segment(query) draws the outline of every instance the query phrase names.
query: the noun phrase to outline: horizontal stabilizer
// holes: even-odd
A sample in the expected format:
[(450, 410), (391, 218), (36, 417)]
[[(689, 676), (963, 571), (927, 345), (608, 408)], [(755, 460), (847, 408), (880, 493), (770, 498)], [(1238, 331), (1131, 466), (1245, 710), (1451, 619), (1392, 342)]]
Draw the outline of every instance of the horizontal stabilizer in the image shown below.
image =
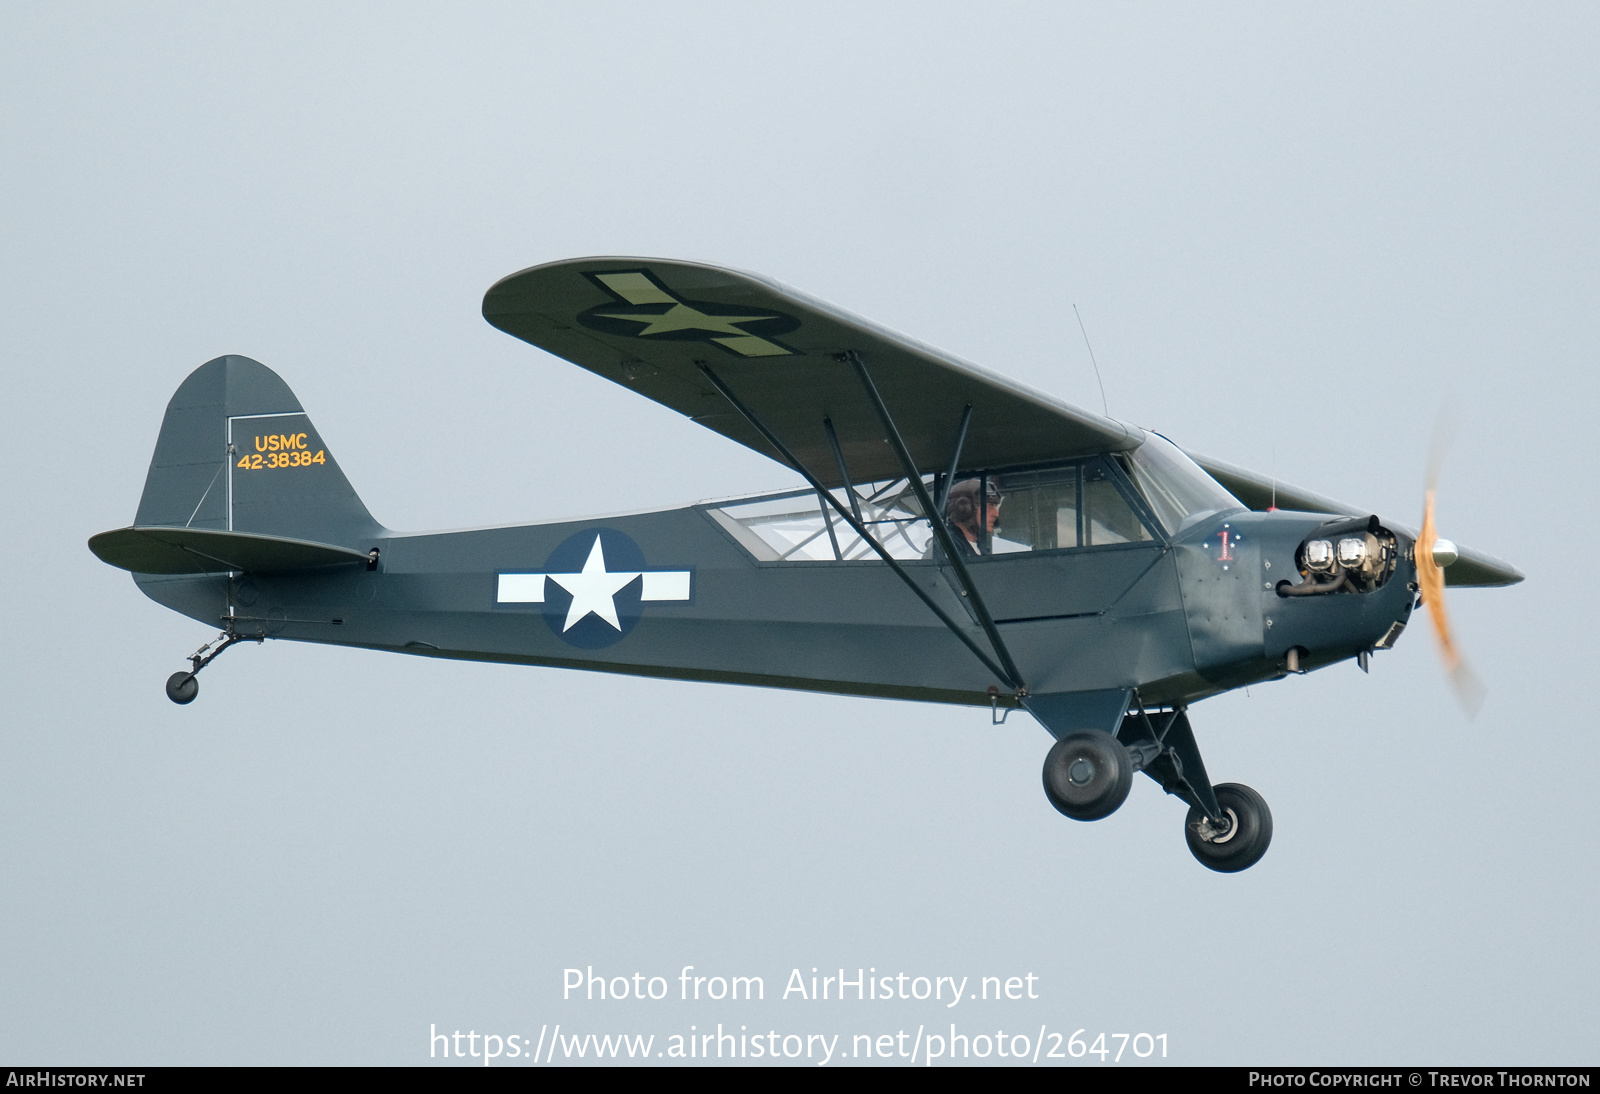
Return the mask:
[(131, 527), (101, 533), (88, 540), (91, 551), (105, 563), (136, 573), (157, 574), (184, 574), (297, 571), (344, 564), (367, 563), (368, 556), (355, 550), (327, 544), (282, 537), (188, 528), (156, 527)]

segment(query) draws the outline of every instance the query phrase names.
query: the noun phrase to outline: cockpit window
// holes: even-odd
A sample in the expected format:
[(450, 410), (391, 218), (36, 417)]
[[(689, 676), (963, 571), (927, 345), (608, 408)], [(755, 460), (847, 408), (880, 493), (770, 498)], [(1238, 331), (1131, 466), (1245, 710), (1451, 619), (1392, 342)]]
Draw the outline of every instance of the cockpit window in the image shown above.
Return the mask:
[(995, 553), (1023, 550), (1046, 550), (1077, 547), (1080, 543), (1079, 504), (1079, 466), (1074, 465), (1063, 468), (991, 477), (996, 479), (1001, 502), (993, 536)]
[(1150, 541), (1154, 538), (1113, 480), (1111, 470), (1101, 457), (1060, 468), (995, 476), (1003, 502), (994, 535), (994, 553), (1022, 550), (1047, 550)]
[[(878, 554), (814, 491), (800, 491), (722, 506), (707, 511), (754, 556), (763, 561), (827, 561), (878, 560)], [(908, 479), (857, 486), (854, 503), (866, 527), (893, 558), (908, 560), (924, 558), (932, 535)], [(849, 509), (852, 501), (846, 489), (832, 491), (841, 506)]]
[(1147, 433), (1145, 442), (1129, 454), (1123, 464), (1169, 535), (1174, 535), (1209, 515), (1245, 507), (1174, 445), (1159, 434)]
[(1150, 531), (1139, 518), (1112, 480), (1108, 469), (1102, 461), (1094, 461), (1084, 466), (1084, 546), (1147, 541), (1153, 538)]
[[(946, 529), (965, 557), (980, 557), (1154, 541), (1158, 534), (1130, 501), (1128, 476), (1107, 457), (1096, 457), (1050, 468), (1028, 471), (958, 474), (949, 489), (944, 511)], [(879, 556), (815, 491), (795, 491), (708, 508), (706, 512), (758, 560), (773, 562), (871, 561)], [(933, 531), (908, 479), (856, 486), (853, 502), (868, 529), (895, 560), (932, 559), (938, 552)], [(946, 494), (943, 476), (929, 476), (923, 485), (936, 502)], [(850, 492), (838, 488), (832, 492), (841, 507), (852, 507)]]

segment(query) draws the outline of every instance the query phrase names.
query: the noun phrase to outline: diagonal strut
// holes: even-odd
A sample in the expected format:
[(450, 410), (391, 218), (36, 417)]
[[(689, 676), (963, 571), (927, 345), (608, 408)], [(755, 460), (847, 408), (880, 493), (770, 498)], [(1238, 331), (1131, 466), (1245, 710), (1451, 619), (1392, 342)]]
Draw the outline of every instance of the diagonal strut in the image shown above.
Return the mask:
[[(1024, 682), (954, 543), (946, 523), (935, 509), (909, 451), (864, 363), (854, 350), (846, 350), (843, 356), (855, 369), (879, 417), (925, 512), (934, 533), (956, 572), (959, 580), (976, 613), (994, 651), (1007, 671), (1007, 679), (1018, 692), (1026, 690)], [(964, 414), (963, 428), (967, 422)]]
[(841, 504), (799, 460), (732, 391), (706, 363), (699, 361), (695, 364), (739, 414), (769, 442), (780, 454), (834, 509), (845, 522), (881, 557), (915, 594), (994, 676), (1015, 690), (1022, 690), (1021, 680), (1012, 672), (995, 663), (928, 594), (852, 513)]

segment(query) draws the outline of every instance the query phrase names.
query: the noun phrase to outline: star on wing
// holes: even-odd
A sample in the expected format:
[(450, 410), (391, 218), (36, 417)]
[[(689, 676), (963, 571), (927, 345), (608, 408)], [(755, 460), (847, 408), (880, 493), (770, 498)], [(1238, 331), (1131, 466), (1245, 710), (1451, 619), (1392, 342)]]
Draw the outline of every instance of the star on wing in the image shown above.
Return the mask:
[(598, 313), (604, 318), (620, 319), (645, 324), (645, 328), (635, 333), (636, 338), (684, 330), (702, 330), (714, 333), (737, 335), (748, 334), (736, 324), (754, 322), (776, 318), (768, 315), (723, 316), (709, 315), (683, 303), (674, 303), (666, 312), (658, 315), (631, 313)]

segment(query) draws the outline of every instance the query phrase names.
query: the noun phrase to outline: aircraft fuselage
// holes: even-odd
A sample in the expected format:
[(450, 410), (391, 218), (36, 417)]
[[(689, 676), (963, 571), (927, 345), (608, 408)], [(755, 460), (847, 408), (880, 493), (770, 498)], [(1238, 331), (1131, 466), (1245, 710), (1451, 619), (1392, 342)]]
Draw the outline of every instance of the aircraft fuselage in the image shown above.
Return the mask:
[[(193, 618), (251, 635), (444, 657), (988, 706), (994, 678), (882, 561), (760, 561), (702, 506), (603, 519), (376, 538), (377, 566), (341, 565), (284, 574), (137, 576), (147, 596)], [(1033, 695), (1135, 688), (1145, 705), (1184, 704), (1217, 692), (1283, 676), (1290, 649), (1302, 670), (1356, 657), (1408, 619), (1414, 594), (1408, 541), (1394, 577), (1370, 592), (1284, 598), (1274, 590), (1280, 580), (1300, 581), (1295, 552), (1326, 515), (1240, 510), (1187, 530), (1171, 540), (972, 558), (967, 567)], [(915, 558), (901, 564), (952, 616), (971, 619), (948, 566)]]

